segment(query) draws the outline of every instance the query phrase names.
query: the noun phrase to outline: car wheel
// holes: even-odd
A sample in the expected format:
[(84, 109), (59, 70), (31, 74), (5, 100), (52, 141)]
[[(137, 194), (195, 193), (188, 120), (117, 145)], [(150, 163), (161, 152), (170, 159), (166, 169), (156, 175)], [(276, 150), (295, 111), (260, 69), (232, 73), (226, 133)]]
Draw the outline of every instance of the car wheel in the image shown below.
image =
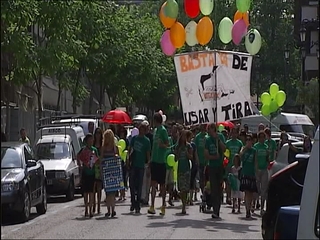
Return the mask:
[(42, 194), (42, 202), (40, 204), (36, 205), (36, 209), (38, 214), (45, 214), (47, 210), (47, 198), (46, 187), (47, 186), (43, 185)]
[(23, 222), (27, 222), (29, 220), (30, 216), (31, 203), (29, 194), (27, 188), (24, 193), (24, 197), (23, 199), (24, 203), (23, 205), (23, 209), (21, 213), (21, 219)]
[(71, 178), (69, 184), (68, 191), (66, 195), (67, 200), (70, 201), (74, 200), (74, 197), (75, 191), (73, 178)]

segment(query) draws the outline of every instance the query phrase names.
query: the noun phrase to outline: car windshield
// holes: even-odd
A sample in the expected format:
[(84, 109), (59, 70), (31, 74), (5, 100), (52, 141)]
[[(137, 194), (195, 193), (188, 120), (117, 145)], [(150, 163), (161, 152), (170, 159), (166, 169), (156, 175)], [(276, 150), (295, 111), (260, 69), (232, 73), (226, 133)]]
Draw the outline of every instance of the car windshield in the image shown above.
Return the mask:
[(314, 137), (315, 129), (316, 128), (312, 125), (308, 125), (295, 124), (291, 125), (281, 125), (280, 128), (282, 131), (289, 132), (304, 133), (302, 134), (308, 135), (312, 138)]
[(1, 147), (1, 169), (16, 168), (20, 168), (22, 167), (22, 163), (21, 156), (17, 150), (13, 148), (9, 147)]
[(59, 159), (70, 158), (71, 156), (70, 149), (67, 143), (54, 142), (52, 143), (41, 143), (37, 145), (36, 152), (37, 158), (42, 160), (49, 159)]

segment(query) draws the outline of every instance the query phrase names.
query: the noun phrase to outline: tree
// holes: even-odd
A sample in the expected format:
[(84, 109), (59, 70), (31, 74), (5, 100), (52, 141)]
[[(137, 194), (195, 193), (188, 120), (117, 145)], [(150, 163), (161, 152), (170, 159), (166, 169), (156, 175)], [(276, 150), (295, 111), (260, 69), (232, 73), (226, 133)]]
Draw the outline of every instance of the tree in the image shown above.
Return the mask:
[(319, 124), (319, 78), (314, 78), (309, 81), (309, 83), (305, 85), (300, 81), (297, 82), (298, 89), (297, 102), (298, 104), (302, 104), (306, 106), (310, 109), (314, 116), (315, 122)]

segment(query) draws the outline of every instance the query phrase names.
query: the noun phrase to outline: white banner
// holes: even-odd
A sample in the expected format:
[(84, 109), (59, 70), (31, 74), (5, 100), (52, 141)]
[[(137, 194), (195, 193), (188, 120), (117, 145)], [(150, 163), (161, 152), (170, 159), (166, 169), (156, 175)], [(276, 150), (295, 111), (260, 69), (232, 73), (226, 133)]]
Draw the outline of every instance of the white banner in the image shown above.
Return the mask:
[(244, 53), (225, 51), (212, 50), (214, 51), (196, 52), (186, 54), (178, 55), (174, 57), (183, 112), (184, 122), (187, 125), (195, 125), (205, 123), (212, 123), (221, 122), (229, 120), (235, 120), (247, 116), (254, 115), (253, 108), (250, 98), (250, 81), (252, 61), (252, 56)]

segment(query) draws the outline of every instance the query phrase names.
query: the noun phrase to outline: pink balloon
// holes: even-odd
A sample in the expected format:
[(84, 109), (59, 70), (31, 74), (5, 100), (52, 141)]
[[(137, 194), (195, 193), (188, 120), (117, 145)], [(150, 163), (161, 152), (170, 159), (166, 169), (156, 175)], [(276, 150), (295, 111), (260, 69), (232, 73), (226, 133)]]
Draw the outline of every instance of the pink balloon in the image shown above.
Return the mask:
[(244, 20), (242, 19), (238, 19), (234, 24), (232, 28), (232, 39), (234, 43), (234, 44), (239, 45), (242, 39), (245, 35), (247, 32), (247, 26)]
[(163, 34), (160, 41), (161, 48), (163, 53), (168, 56), (172, 56), (175, 53), (176, 49), (173, 45), (170, 38), (170, 30), (166, 30)]

